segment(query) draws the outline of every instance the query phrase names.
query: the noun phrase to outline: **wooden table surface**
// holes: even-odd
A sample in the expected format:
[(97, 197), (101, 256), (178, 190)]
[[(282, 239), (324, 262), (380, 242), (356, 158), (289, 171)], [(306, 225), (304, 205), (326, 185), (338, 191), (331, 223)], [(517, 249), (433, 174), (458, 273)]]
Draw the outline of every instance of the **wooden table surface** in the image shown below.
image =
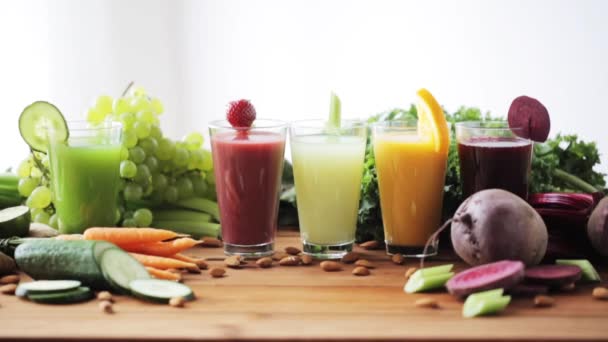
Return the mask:
[[(574, 293), (556, 295), (556, 306), (543, 309), (534, 308), (530, 299), (516, 299), (500, 316), (469, 319), (461, 318), (462, 303), (449, 295), (441, 293), (408, 295), (403, 292), (405, 269), (417, 265), (416, 261), (407, 261), (404, 266), (394, 265), (382, 251), (367, 251), (356, 249), (378, 266), (368, 277), (356, 277), (351, 274), (352, 265), (347, 265), (342, 272), (328, 273), (322, 271), (316, 261), (312, 266), (285, 267), (277, 265), (269, 269), (258, 269), (252, 261), (241, 270), (228, 270), (225, 278), (213, 279), (206, 273), (185, 275), (185, 283), (193, 288), (199, 299), (182, 308), (147, 303), (127, 297), (117, 297), (114, 314), (105, 314), (99, 311), (96, 301), (80, 304), (58, 306), (36, 304), (5, 295), (0, 295), (0, 340), (10, 341), (75, 340), (105, 341), (111, 340), (182, 341), (207, 340), (329, 340), (369, 340), (458, 341), (479, 340), (521, 341), (573, 341), (608, 340), (608, 301), (593, 300), (590, 294), (592, 287), (579, 287)], [(222, 265), (223, 255), (221, 249), (195, 248), (189, 254), (207, 257), (211, 265)], [(288, 246), (301, 246), (296, 232), (280, 232), (276, 249)], [(441, 309), (424, 309), (414, 307), (413, 303), (417, 298), (432, 296), (440, 302)], [(608, 278), (607, 270), (602, 270), (603, 277)]]

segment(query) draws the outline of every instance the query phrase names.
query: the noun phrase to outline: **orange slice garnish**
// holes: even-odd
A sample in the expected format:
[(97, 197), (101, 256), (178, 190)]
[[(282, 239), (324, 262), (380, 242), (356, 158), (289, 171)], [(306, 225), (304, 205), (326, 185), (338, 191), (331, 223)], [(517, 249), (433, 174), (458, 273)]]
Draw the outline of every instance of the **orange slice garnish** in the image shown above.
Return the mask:
[(423, 88), (417, 91), (417, 96), (416, 107), (418, 115), (418, 132), (421, 137), (431, 139), (435, 146), (435, 151), (447, 155), (449, 150), (450, 140), (450, 135), (448, 125), (443, 110), (437, 101), (429, 91)]

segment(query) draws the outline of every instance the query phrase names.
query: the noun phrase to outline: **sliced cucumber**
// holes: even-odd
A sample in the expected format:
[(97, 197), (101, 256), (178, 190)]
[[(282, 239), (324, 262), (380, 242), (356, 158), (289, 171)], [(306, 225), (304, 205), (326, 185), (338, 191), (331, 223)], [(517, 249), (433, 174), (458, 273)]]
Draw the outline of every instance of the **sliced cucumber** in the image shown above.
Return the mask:
[(146, 279), (150, 279), (150, 276), (145, 267), (130, 255), (122, 250), (117, 248), (107, 250), (101, 255), (100, 266), (104, 277), (111, 287), (117, 291), (123, 293), (130, 293), (130, 283), (135, 280)]
[(164, 303), (168, 303), (171, 298), (177, 297), (181, 297), (187, 300), (194, 300), (195, 298), (194, 294), (190, 288), (186, 285), (167, 280), (151, 279), (141, 279), (139, 280), (134, 280), (129, 284), (133, 295), (142, 299), (147, 300)]
[(27, 293), (27, 298), (35, 302), (49, 304), (65, 304), (76, 303), (86, 301), (93, 297), (93, 292), (87, 287), (79, 287), (74, 289), (63, 291), (47, 293), (31, 294)]
[(46, 101), (38, 101), (31, 104), (24, 109), (19, 118), (19, 127), (20, 133), (25, 142), (33, 149), (42, 152), (47, 152), (48, 142), (49, 142), (48, 131), (53, 130), (55, 139), (62, 141), (66, 141), (69, 134), (67, 124), (65, 119), (57, 107)]
[(6, 238), (14, 236), (24, 237), (28, 234), (31, 217), (29, 208), (26, 206), (14, 206), (16, 207), (11, 207), (0, 210), (0, 238)]
[(48, 294), (56, 292), (62, 292), (72, 290), (77, 288), (81, 286), (81, 282), (76, 280), (42, 280), (40, 281), (36, 281), (23, 283), (19, 284), (19, 285), (16, 291), (16, 294), (21, 297), (32, 294)]

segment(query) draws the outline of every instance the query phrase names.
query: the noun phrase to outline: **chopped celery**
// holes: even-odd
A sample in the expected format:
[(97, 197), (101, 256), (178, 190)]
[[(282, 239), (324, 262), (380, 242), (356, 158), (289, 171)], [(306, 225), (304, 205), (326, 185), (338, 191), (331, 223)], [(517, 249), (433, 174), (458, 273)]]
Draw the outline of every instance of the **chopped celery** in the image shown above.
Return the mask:
[(555, 264), (566, 265), (571, 265), (578, 266), (582, 271), (583, 279), (590, 281), (601, 281), (601, 277), (594, 267), (588, 260), (584, 259), (558, 259)]
[(502, 296), (504, 292), (504, 289), (500, 288), (496, 289), (494, 289), (475, 293), (468, 296), (468, 299), (475, 300), (485, 299), (492, 298), (497, 298)]
[(197, 197), (191, 197), (193, 198), (184, 199), (174, 203), (179, 207), (201, 211), (212, 215), (213, 218), (219, 222), (220, 221), (219, 208), (217, 202), (205, 198)]
[(494, 314), (505, 309), (510, 302), (511, 298), (510, 296), (501, 296), (502, 289), (497, 289), (500, 291), (494, 290), (486, 291), (471, 295), (467, 298), (463, 307), (463, 317), (470, 318), (485, 315)]
[(454, 265), (452, 264), (448, 264), (444, 265), (436, 266), (432, 267), (428, 267), (421, 269), (417, 270), (412, 276), (412, 277), (419, 276), (430, 276), (447, 273), (451, 271)]
[(427, 291), (437, 289), (445, 286), (445, 283), (455, 274), (452, 272), (447, 272), (435, 274), (427, 275), (420, 273), (416, 274), (417, 272), (411, 276), (403, 288), (406, 293), (413, 293)]
[(155, 219), (151, 226), (155, 228), (159, 228), (171, 230), (180, 233), (190, 235), (194, 238), (198, 239), (202, 237), (215, 237), (219, 236), (220, 230), (220, 224), (210, 222), (194, 221), (182, 221), (178, 220), (164, 221), (157, 220)]
[(190, 221), (209, 222), (211, 219), (211, 214), (206, 213), (198, 211), (185, 209), (159, 209), (154, 211), (153, 215), (155, 220), (164, 221)]

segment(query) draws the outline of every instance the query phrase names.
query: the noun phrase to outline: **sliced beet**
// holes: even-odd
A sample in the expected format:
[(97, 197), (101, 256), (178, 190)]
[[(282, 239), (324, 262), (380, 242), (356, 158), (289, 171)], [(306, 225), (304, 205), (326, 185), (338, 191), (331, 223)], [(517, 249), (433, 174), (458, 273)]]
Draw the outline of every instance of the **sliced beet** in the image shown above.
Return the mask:
[(549, 287), (541, 285), (527, 284), (518, 284), (507, 291), (508, 293), (514, 296), (525, 297), (533, 297), (537, 295), (542, 295), (548, 293)]
[(570, 265), (542, 265), (527, 269), (525, 272), (525, 278), (527, 282), (554, 287), (566, 285), (578, 281), (582, 276), (582, 271), (578, 266)]
[(524, 264), (520, 261), (503, 260), (496, 262), (474, 267), (457, 274), (446, 283), (446, 287), (451, 294), (457, 296), (466, 296), (473, 293), (498, 288), (509, 289), (521, 282), (524, 277)]
[(536, 99), (526, 96), (518, 96), (511, 104), (508, 114), (508, 123), (511, 128), (521, 128), (514, 130), (514, 133), (524, 138), (539, 142), (543, 142), (547, 140), (550, 130), (550, 118), (546, 107)]

